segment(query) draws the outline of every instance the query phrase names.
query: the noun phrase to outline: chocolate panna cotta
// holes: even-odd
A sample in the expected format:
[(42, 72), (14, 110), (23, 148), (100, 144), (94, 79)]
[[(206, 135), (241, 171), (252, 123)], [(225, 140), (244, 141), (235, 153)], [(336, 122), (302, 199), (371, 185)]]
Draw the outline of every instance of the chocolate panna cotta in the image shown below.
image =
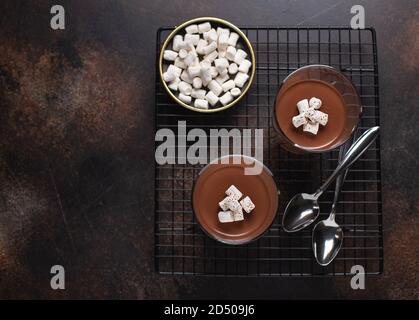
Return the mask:
[[(265, 166), (258, 175), (245, 175), (245, 168), (250, 166), (245, 163), (242, 156), (229, 156), (229, 163), (225, 163), (215, 162), (210, 164), (203, 169), (195, 183), (193, 190), (192, 199), (193, 209), (200, 225), (204, 231), (214, 238), (222, 242), (232, 244), (243, 244), (254, 240), (263, 234), (271, 225), (276, 215), (278, 206), (278, 190), (270, 172)], [(232, 185), (236, 186), (243, 194), (243, 198), (248, 195), (256, 207), (249, 213), (244, 220), (230, 223), (222, 223), (219, 221), (218, 214), (220, 210), (219, 203), (226, 196), (225, 191)], [(232, 161), (236, 157), (240, 157), (239, 161)]]
[[(347, 116), (346, 114), (345, 105), (340, 93), (332, 86), (325, 82), (318, 80), (304, 80), (287, 87), (281, 88), (277, 96), (275, 108), (276, 108), (276, 120), (281, 130), (289, 140), (301, 147), (309, 149), (314, 149), (327, 148), (336, 144), (345, 134), (345, 124)], [(298, 109), (296, 107), (297, 102), (308, 97), (317, 97), (321, 99), (322, 105), (321, 110), (328, 115), (328, 122), (326, 126), (322, 126), (318, 131), (316, 135), (310, 134), (294, 126), (292, 122), (293, 117), (299, 115)]]

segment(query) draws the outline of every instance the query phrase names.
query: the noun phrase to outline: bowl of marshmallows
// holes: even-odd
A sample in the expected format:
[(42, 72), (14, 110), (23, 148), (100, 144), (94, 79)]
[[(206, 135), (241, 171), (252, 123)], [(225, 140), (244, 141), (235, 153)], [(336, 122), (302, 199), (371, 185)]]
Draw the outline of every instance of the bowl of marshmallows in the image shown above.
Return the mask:
[(208, 113), (221, 111), (233, 106), (246, 94), (253, 80), (255, 72), (255, 55), (251, 44), (244, 33), (236, 26), (222, 19), (210, 17), (202, 17), (185, 22), (172, 31), (162, 46), (159, 58), (159, 70), (162, 83), (165, 89), (172, 99), (185, 108), (199, 112)]

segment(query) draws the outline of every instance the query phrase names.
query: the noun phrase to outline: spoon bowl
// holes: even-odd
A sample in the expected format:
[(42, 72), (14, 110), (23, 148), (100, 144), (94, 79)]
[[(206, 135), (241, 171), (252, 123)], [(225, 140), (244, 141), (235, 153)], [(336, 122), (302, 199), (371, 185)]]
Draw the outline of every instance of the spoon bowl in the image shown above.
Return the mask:
[(316, 224), (313, 230), (313, 234), (312, 238), (313, 248), (314, 255), (318, 263), (323, 266), (326, 266), (331, 263), (338, 253), (342, 245), (343, 241), (343, 233), (342, 229), (335, 221), (333, 216), (321, 221)]
[[(314, 256), (318, 264), (322, 266), (326, 266), (332, 262), (337, 255), (343, 243), (343, 232), (339, 225), (335, 221), (336, 210), (340, 193), (348, 172), (348, 168), (345, 172), (338, 176), (336, 180), (334, 198), (331, 212), (328, 218), (317, 223), (313, 229), (312, 238), (312, 245)], [(352, 142), (355, 138), (355, 133), (354, 136), (341, 147), (339, 151), (339, 164), (343, 161), (344, 157), (349, 149)]]
[(317, 200), (334, 180), (343, 172), (349, 168), (369, 147), (376, 139), (379, 133), (379, 127), (375, 126), (365, 131), (360, 137), (349, 149), (336, 169), (316, 192), (312, 194), (301, 193), (293, 197), (285, 209), (282, 222), (283, 229), (287, 232), (293, 232), (301, 230), (311, 224), (319, 216), (319, 206)]
[(282, 225), (285, 231), (290, 232), (295, 232), (301, 230), (315, 221), (319, 214), (320, 210), (317, 200), (317, 198), (313, 195), (305, 193), (301, 193), (294, 196), (289, 202), (285, 210), (286, 214), (283, 215)]

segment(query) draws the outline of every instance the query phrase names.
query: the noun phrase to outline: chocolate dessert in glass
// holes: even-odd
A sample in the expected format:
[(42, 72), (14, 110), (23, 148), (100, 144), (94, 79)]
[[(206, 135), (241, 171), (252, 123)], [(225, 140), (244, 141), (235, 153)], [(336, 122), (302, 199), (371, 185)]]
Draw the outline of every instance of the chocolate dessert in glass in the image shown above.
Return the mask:
[[(308, 65), (293, 72), (282, 82), (275, 100), (273, 123), (280, 139), (281, 146), (294, 153), (325, 152), (336, 148), (346, 142), (357, 127), (362, 110), (359, 96), (354, 86), (348, 78), (334, 68), (326, 65)], [(297, 105), (300, 101), (313, 98), (321, 99), (321, 108), (317, 110), (313, 108), (312, 112), (320, 111), (327, 116), (327, 124), (312, 123), (310, 117), (304, 118)], [(299, 116), (304, 123), (297, 126), (293, 122), (293, 118)], [(316, 126), (316, 130), (310, 130), (309, 125)]]
[[(202, 169), (194, 185), (192, 196), (193, 209), (198, 222), (201, 227), (208, 235), (221, 242), (234, 245), (238, 245), (247, 243), (256, 239), (263, 235), (272, 224), (277, 213), (279, 197), (279, 193), (271, 172), (267, 167), (257, 160), (243, 155), (229, 155), (224, 157), (216, 159)], [(241, 204), (244, 198), (250, 197), (254, 204), (254, 208), (250, 213), (243, 212), (244, 217), (238, 221), (230, 222), (220, 221), (220, 203), (226, 196), (226, 190), (231, 189), (232, 185), (240, 191)], [(260, 165), (262, 170), (257, 174), (247, 175), (244, 169), (250, 165), (248, 160), (252, 160), (256, 162)]]

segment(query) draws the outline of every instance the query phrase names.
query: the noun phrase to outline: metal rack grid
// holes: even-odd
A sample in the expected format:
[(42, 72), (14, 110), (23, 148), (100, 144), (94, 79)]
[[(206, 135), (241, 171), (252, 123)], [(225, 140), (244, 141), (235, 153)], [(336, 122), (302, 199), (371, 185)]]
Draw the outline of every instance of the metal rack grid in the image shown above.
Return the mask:
[[(186, 121), (188, 128), (201, 128), (208, 132), (210, 128), (264, 128), (264, 162), (272, 171), (281, 193), (278, 214), (274, 223), (265, 235), (258, 240), (247, 245), (233, 246), (222, 244), (210, 238), (201, 230), (194, 217), (190, 201), (193, 183), (202, 166), (185, 164), (167, 165), (155, 165), (155, 265), (158, 273), (175, 274), (225, 276), (300, 276), (349, 275), (353, 265), (363, 265), (367, 274), (380, 274), (383, 269), (382, 212), (380, 152), (379, 138), (350, 170), (342, 191), (336, 219), (344, 231), (344, 243), (336, 259), (328, 267), (320, 267), (314, 260), (311, 245), (311, 228), (291, 234), (282, 231), (281, 220), (286, 203), (295, 194), (303, 191), (312, 192), (324, 181), (337, 165), (338, 151), (315, 155), (295, 155), (280, 148), (271, 121), (271, 117), (275, 96), (282, 80), (291, 72), (306, 64), (326, 64), (336, 67), (351, 79), (357, 88), (363, 104), (363, 114), (358, 133), (379, 123), (378, 76), (375, 29), (354, 30), (340, 27), (299, 27), (295, 28), (275, 27), (242, 27), (255, 49), (257, 67), (254, 83), (246, 96), (239, 104), (224, 112), (213, 114), (198, 114), (177, 106), (164, 91), (157, 72), (155, 97), (156, 107), (155, 123), (156, 131), (162, 128), (176, 129), (178, 121)], [(334, 191), (332, 186), (321, 198), (321, 219), (325, 219), (330, 211)], [(160, 28), (157, 34), (157, 53), (168, 34), (173, 28)]]

